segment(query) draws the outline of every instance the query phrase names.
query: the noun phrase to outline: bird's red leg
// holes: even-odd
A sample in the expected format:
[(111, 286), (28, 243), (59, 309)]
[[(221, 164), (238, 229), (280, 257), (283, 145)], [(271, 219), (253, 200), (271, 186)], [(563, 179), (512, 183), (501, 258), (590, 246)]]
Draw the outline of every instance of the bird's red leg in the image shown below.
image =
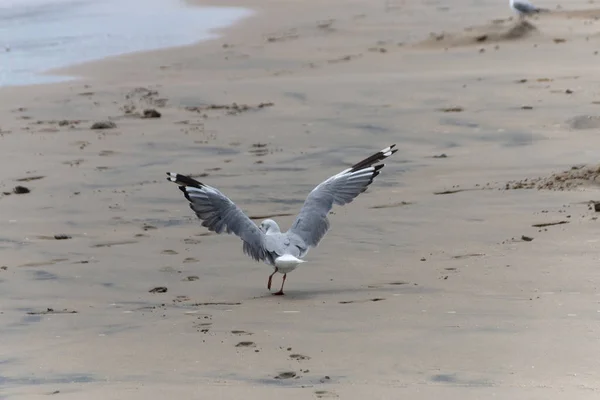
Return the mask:
[(279, 292), (274, 293), (274, 295), (284, 295), (283, 289), (286, 279), (287, 274), (284, 274), (283, 277), (282, 284)]
[(269, 277), (268, 279), (268, 283), (267, 287), (269, 291), (271, 288), (272, 280), (272, 276), (273, 278), (274, 274), (278, 272), (278, 270), (276, 267), (275, 270)]

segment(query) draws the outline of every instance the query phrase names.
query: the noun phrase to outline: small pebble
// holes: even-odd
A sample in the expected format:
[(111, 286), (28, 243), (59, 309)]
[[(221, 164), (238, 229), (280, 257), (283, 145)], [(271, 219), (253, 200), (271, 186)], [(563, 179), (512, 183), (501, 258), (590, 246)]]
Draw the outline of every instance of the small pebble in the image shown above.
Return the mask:
[(15, 186), (13, 190), (14, 193), (17, 194), (23, 194), (30, 193), (30, 189), (26, 188), (28, 187), (20, 186)]
[(101, 121), (93, 123), (90, 129), (96, 130), (103, 129), (113, 129), (117, 127), (117, 126), (114, 122), (110, 121)]
[(154, 109), (147, 109), (143, 111), (143, 118), (159, 118), (161, 117), (161, 113)]

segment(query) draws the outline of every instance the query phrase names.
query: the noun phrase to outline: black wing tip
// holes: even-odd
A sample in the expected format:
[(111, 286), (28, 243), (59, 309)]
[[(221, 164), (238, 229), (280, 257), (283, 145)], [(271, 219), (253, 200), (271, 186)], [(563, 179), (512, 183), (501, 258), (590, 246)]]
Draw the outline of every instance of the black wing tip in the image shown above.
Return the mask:
[(386, 157), (388, 157), (392, 155), (398, 151), (397, 147), (396, 149), (396, 144), (392, 144), (387, 148), (382, 150), (381, 153)]
[(178, 189), (183, 193), (184, 197), (188, 200), (190, 208), (193, 210), (193, 203), (192, 199), (191, 199), (186, 186), (178, 186)]
[(374, 169), (371, 176), (369, 180), (362, 189), (360, 193), (363, 193), (368, 190), (369, 186), (373, 183), (376, 177), (381, 174), (381, 169), (386, 165), (384, 164), (380, 164), (373, 166)]
[(188, 186), (198, 188), (202, 188), (203, 184), (190, 177), (183, 175), (177, 173), (167, 172), (167, 180), (175, 183), (179, 185), (181, 190), (183, 186)]
[(186, 199), (191, 202), (191, 200), (187, 191), (187, 188), (184, 186), (178, 186), (178, 187), (183, 193)]
[(377, 176), (381, 173), (380, 170), (384, 165), (385, 164), (381, 164), (379, 168), (374, 171), (368, 184), (366, 185), (368, 186), (372, 183)]
[(366, 168), (370, 167), (377, 162), (381, 161), (397, 152), (396, 145), (397, 144), (393, 144), (357, 163), (351, 167), (350, 171), (353, 172)]

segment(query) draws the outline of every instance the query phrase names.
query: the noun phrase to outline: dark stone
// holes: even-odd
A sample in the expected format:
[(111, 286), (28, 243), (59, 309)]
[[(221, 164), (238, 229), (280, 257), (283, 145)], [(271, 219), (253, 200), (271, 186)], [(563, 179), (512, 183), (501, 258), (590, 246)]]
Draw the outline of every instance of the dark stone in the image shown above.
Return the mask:
[(143, 118), (159, 118), (161, 117), (161, 113), (154, 109), (147, 109), (143, 111)]
[(92, 124), (93, 125), (89, 128), (92, 129), (96, 130), (103, 129), (113, 129), (117, 127), (117, 126), (114, 122), (110, 121), (100, 121)]
[(30, 193), (30, 189), (26, 188), (28, 187), (20, 186), (16, 186), (15, 188), (14, 186), (13, 192), (16, 194), (25, 194)]

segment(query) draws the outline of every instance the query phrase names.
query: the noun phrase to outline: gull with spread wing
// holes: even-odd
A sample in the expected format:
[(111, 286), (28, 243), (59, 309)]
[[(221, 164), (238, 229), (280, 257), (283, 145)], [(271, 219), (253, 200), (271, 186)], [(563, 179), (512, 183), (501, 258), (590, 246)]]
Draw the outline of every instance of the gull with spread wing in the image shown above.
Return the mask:
[(519, 16), (522, 20), (526, 16), (542, 12), (547, 12), (550, 10), (539, 8), (535, 6), (527, 0), (509, 0), (509, 4), (512, 9), (519, 14)]
[(312, 247), (316, 247), (331, 226), (327, 217), (334, 204), (343, 205), (351, 202), (371, 184), (385, 164), (377, 164), (396, 152), (395, 144), (376, 153), (322, 182), (311, 191), (291, 227), (287, 232), (283, 233), (276, 222), (271, 219), (266, 219), (258, 226), (234, 203), (217, 189), (180, 174), (167, 172), (168, 180), (177, 184), (190, 203), (190, 207), (201, 221), (203, 226), (216, 233), (235, 234), (243, 240), (243, 252), (257, 261), (262, 261), (272, 266), (275, 270), (269, 277), (267, 287), (270, 291), (273, 274), (278, 273), (283, 274), (281, 289), (274, 295), (283, 295), (283, 288), (287, 275), (305, 261), (302, 259)]

